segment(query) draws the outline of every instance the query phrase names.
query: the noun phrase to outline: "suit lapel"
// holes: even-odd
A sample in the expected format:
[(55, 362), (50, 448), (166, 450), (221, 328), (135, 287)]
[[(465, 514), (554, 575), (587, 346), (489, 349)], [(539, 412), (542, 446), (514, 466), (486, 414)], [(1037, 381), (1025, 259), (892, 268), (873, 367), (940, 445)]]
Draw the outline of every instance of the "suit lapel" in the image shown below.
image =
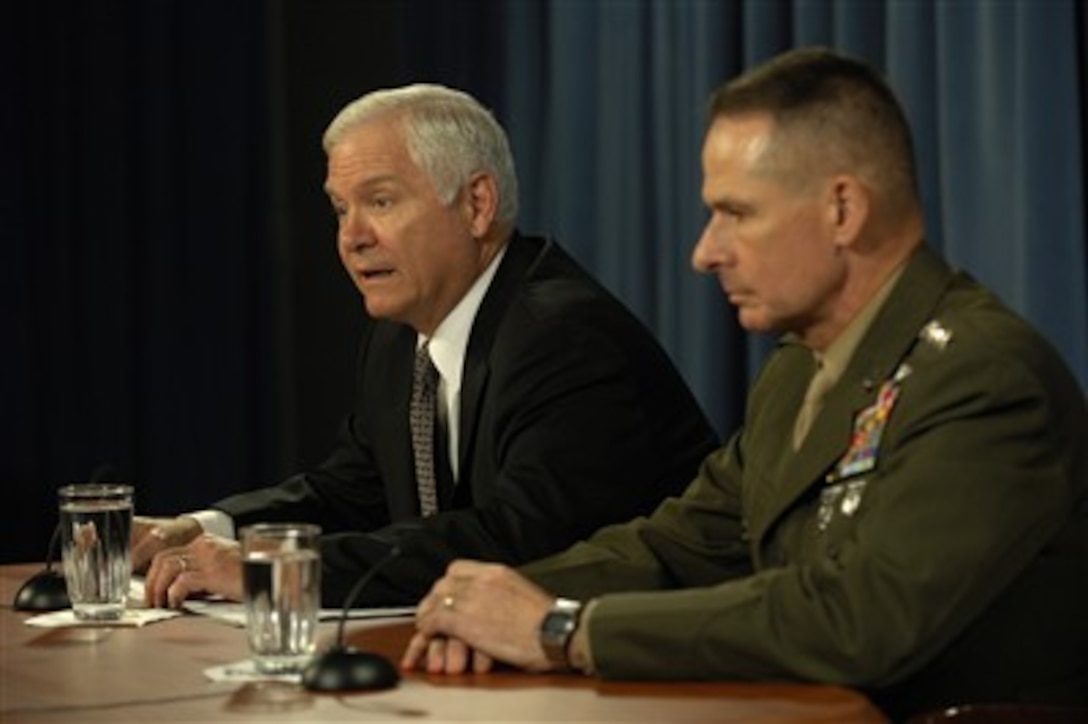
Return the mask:
[(481, 405), (489, 374), (488, 360), (498, 331), (507, 311), (530, 268), (552, 248), (552, 242), (533, 238), (525, 238), (515, 233), (508, 244), (505, 255), (489, 287), (473, 322), (465, 357), (462, 381), (459, 440), (458, 444), (460, 481), (469, 480), (472, 461), (471, 452), (475, 446)]

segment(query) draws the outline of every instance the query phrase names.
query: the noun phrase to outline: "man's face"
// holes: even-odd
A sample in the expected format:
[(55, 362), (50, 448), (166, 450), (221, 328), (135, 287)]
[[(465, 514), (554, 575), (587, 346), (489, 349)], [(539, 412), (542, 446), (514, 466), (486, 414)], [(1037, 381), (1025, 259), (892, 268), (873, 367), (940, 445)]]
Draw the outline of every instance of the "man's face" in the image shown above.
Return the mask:
[(441, 202), (428, 176), (411, 159), (399, 129), (391, 119), (379, 119), (350, 130), (329, 152), (325, 187), (338, 218), (338, 251), (343, 264), (363, 296), (370, 316), (406, 323), (424, 334), (431, 334), (469, 288), (480, 271), (480, 251), (471, 229), (471, 215), (462, 192), (449, 206)]
[[(693, 266), (699, 271), (715, 274), (731, 304), (737, 307), (740, 324), (749, 331), (797, 332), (801, 337), (828, 318), (846, 280), (846, 265), (834, 241), (835, 201), (822, 183), (787, 182), (789, 159), (775, 158), (773, 173), (761, 162), (771, 142), (772, 121), (769, 117), (757, 115), (733, 118), (719, 117), (707, 132), (702, 155), (704, 178), (702, 196), (711, 216), (693, 252)], [(812, 174), (806, 168), (798, 172)]]

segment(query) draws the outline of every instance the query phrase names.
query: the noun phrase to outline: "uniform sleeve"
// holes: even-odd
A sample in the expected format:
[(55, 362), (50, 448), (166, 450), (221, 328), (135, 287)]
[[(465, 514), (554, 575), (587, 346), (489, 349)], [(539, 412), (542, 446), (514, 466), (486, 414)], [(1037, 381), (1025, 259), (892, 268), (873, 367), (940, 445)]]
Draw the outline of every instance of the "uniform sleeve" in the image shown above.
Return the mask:
[[(650, 517), (603, 529), (587, 540), (561, 553), (522, 567), (521, 572), (542, 587), (559, 595), (583, 600), (618, 591), (653, 590), (705, 585), (750, 575), (752, 571), (738, 492), (727, 478), (736, 449), (736, 440), (707, 457), (694, 480), (682, 497), (666, 499)], [(709, 519), (699, 528), (687, 523), (702, 518)]]

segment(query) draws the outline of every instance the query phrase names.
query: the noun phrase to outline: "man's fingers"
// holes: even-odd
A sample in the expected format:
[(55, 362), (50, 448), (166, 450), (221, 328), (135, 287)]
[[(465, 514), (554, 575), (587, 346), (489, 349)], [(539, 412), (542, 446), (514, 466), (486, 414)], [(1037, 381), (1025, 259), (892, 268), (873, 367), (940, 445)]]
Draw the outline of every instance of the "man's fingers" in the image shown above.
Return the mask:
[(201, 590), (200, 575), (195, 572), (181, 572), (173, 581), (167, 589), (167, 603), (170, 608), (177, 609), (181, 608), (184, 602), (188, 597), (190, 593)]
[(405, 670), (413, 670), (422, 651), (426, 651), (426, 640), (424, 636), (417, 632), (410, 639), (402, 655), (400, 663), (400, 667)]
[(429, 640), (426, 656), (426, 671), (429, 673), (443, 673), (445, 666), (446, 639), (443, 637), (436, 637)]
[(494, 659), (490, 656), (478, 650), (473, 650), (473, 671), (476, 673), (488, 673), (494, 668)]
[(192, 557), (183, 549), (169, 549), (156, 555), (145, 579), (145, 603), (150, 607), (179, 607), (181, 599), (176, 598), (180, 594), (181, 588), (175, 588), (175, 583), (180, 576), (190, 573)]
[(469, 648), (462, 642), (458, 639), (447, 639), (445, 650), (445, 662), (444, 669), (446, 673), (455, 674), (463, 673), (467, 670), (467, 666), (471, 652)]
[(416, 632), (411, 638), (406, 648), (401, 660), (401, 667), (406, 670), (411, 670), (416, 668), (427, 653), (430, 638), (424, 634)]

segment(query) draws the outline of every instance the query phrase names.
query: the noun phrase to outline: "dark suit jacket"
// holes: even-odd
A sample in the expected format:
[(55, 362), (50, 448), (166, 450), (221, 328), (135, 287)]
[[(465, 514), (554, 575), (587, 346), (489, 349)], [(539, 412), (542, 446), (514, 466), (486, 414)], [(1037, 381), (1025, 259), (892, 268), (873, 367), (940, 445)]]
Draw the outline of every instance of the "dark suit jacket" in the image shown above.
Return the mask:
[(460, 412), (459, 483), (443, 495), (441, 514), (422, 521), (412, 463), (408, 412), (416, 331), (389, 321), (369, 321), (361, 344), (357, 397), (333, 452), (320, 467), (273, 487), (233, 496), (215, 504), (240, 526), (259, 521), (298, 520), (320, 523), (327, 534), (322, 542), (324, 605), (337, 605), (355, 580), (397, 542), (403, 550), (363, 592), (359, 603), (396, 603), (417, 601), (455, 556), (520, 564), (560, 550), (604, 525), (650, 511), (662, 498), (683, 490), (705, 455), (717, 445), (715, 434), (672, 363), (645, 327), (552, 241), (514, 235), (476, 317), (466, 352)]
[(926, 708), (970, 701), (1017, 700), (1088, 704), (1088, 416), (1084, 393), (1052, 347), (984, 289), (923, 248), (910, 262), (820, 413), (800, 450), (793, 452), (790, 432), (812, 371), (811, 353), (795, 344), (784, 344), (772, 355), (750, 393), (744, 428), (707, 462), (682, 498), (664, 503), (648, 520), (608, 529), (580, 547), (526, 567), (527, 574), (550, 589), (578, 598), (634, 588), (670, 590), (601, 596), (588, 622), (593, 657), (604, 677), (815, 681), (863, 687), (894, 716)]

